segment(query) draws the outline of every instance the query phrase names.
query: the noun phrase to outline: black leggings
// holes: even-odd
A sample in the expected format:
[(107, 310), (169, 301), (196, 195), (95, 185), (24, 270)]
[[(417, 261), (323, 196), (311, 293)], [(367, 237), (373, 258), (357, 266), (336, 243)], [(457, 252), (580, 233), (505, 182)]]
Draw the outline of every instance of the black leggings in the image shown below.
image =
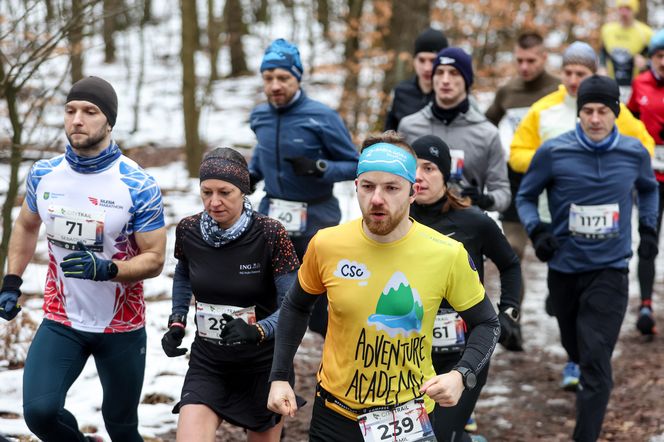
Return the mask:
[[(652, 294), (655, 277), (655, 265), (656, 257), (646, 259), (639, 257), (638, 262), (637, 270), (641, 296), (641, 300), (643, 301), (652, 299)], [(659, 203), (657, 225), (657, 235), (659, 240), (661, 228), (662, 216), (664, 209), (664, 182), (659, 182)]]
[(23, 405), (25, 422), (31, 431), (40, 439), (47, 442), (82, 442), (86, 440), (78, 428), (78, 424), (74, 416), (64, 408), (65, 398), (69, 389), (83, 369), (90, 355), (94, 357), (103, 392), (101, 409), (107, 431), (113, 442), (138, 442), (143, 440), (139, 434), (137, 410), (140, 398), (144, 374), (146, 350), (146, 334), (144, 329), (123, 333), (92, 333), (79, 331), (46, 318), (40, 326), (29, 349), (23, 377)]

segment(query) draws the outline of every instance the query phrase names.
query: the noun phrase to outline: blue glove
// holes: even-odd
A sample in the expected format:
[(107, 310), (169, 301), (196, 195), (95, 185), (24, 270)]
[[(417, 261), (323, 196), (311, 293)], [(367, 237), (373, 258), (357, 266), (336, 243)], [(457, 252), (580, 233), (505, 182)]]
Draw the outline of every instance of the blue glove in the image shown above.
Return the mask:
[(9, 274), (4, 276), (2, 288), (0, 290), (0, 317), (8, 321), (13, 319), (20, 312), (21, 307), (18, 303), (18, 299), (21, 294), (20, 287), (23, 281), (18, 275)]
[(106, 260), (98, 257), (86, 247), (80, 240), (77, 244), (81, 251), (72, 253), (66, 256), (60, 264), (62, 270), (65, 277), (98, 281), (107, 281), (113, 278), (117, 275), (117, 267), (112, 260)]

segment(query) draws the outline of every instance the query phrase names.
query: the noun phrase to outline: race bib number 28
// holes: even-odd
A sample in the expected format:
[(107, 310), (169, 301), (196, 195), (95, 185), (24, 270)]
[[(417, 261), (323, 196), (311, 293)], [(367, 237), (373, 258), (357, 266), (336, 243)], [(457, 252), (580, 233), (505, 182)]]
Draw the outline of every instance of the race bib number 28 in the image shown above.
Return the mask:
[(255, 306), (244, 308), (239, 307), (196, 302), (196, 323), (198, 331), (198, 335), (205, 338), (216, 340), (220, 340), (220, 334), (226, 322), (222, 315), (227, 314), (235, 318), (241, 318), (248, 324), (252, 325), (256, 323)]

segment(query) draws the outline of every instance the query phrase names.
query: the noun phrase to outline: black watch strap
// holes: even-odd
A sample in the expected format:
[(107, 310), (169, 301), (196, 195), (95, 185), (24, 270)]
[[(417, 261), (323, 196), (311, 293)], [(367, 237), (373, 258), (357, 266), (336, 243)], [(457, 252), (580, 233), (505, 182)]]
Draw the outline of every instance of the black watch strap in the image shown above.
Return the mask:
[(168, 327), (170, 328), (171, 324), (175, 323), (179, 323), (183, 325), (184, 326), (186, 326), (186, 315), (175, 313), (174, 313), (169, 316), (168, 321)]
[(118, 266), (112, 261), (111, 261), (108, 266), (108, 272), (110, 279), (114, 279), (117, 275), (119, 271)]

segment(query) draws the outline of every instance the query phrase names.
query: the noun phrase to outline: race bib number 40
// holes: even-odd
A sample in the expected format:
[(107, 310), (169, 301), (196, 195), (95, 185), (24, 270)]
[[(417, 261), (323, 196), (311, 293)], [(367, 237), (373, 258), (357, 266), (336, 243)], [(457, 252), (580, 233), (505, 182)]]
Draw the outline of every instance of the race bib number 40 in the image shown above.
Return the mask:
[(466, 327), (464, 321), (457, 312), (451, 309), (441, 309), (437, 315), (434, 323), (432, 349), (433, 352), (456, 352), (463, 351), (466, 343), (465, 336)]
[(569, 230), (571, 235), (591, 239), (603, 239), (615, 237), (619, 235), (619, 206), (616, 202), (612, 204), (594, 205), (580, 206), (582, 205), (571, 204), (569, 215)]
[(93, 211), (81, 210), (59, 206), (50, 206), (48, 209), (48, 215), (53, 222), (47, 223), (47, 237), (48, 241), (55, 245), (68, 249), (74, 250), (78, 249), (77, 242), (82, 242), (88, 249), (98, 252), (103, 252), (104, 228), (105, 213)]
[(277, 199), (270, 199), (268, 216), (281, 222), (288, 233), (302, 233), (306, 230), (307, 220), (307, 203), (288, 201)]
[(222, 317), (225, 313), (235, 318), (241, 318), (248, 324), (252, 325), (256, 323), (255, 306), (245, 308), (239, 307), (196, 302), (196, 322), (198, 335), (205, 338), (220, 341), (220, 334), (227, 321)]
[(436, 442), (432, 426), (425, 408), (422, 399), (416, 399), (390, 410), (376, 411), (363, 414), (358, 417), (358, 422), (365, 442), (382, 442), (387, 441), (410, 442)]

